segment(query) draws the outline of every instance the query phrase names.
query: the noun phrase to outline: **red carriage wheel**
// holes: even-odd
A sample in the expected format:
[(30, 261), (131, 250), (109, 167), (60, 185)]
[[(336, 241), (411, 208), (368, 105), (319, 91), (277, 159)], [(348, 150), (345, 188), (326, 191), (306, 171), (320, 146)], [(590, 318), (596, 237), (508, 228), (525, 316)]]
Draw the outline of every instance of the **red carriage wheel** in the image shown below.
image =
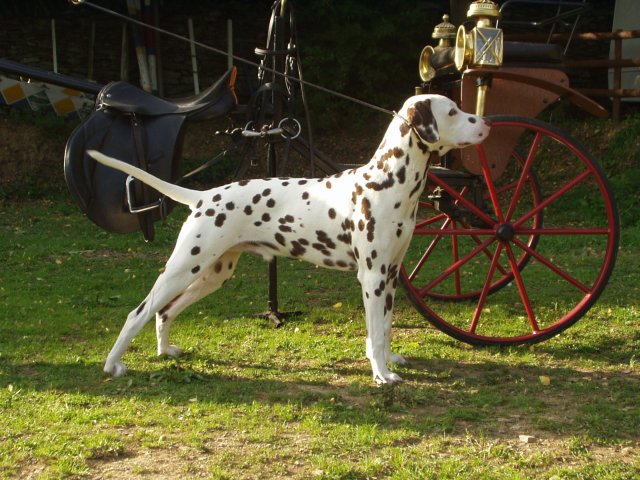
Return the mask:
[[(410, 298), (421, 313), (439, 329), (460, 340), (474, 344), (517, 344), (538, 342), (557, 334), (572, 325), (588, 311), (605, 287), (615, 262), (619, 238), (617, 207), (607, 180), (600, 166), (579, 144), (558, 129), (542, 122), (524, 117), (493, 116), (491, 138), (518, 138), (503, 173), (493, 179), (491, 152), (483, 145), (476, 147), (480, 177), (458, 172), (431, 171), (428, 188), (419, 206), (416, 229), (401, 272), (401, 280)], [(474, 177), (484, 180), (480, 187), (473, 183)], [(449, 300), (466, 300), (452, 304)]]

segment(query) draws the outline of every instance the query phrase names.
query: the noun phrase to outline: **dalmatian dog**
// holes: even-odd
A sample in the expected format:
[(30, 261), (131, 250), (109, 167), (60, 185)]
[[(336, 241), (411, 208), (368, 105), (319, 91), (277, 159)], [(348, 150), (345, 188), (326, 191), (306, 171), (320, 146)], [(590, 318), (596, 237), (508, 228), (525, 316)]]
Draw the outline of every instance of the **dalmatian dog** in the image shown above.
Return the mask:
[(88, 153), (98, 162), (129, 174), (178, 202), (188, 205), (192, 211), (179, 233), (175, 249), (147, 297), (130, 313), (105, 363), (104, 370), (114, 376), (123, 375), (127, 370), (121, 359), (132, 339), (152, 317), (156, 317), (157, 351), (159, 355), (178, 356), (183, 350), (169, 343), (169, 329), (174, 318), (188, 306), (221, 287), (231, 277), (241, 253), (250, 252), (269, 260), (275, 255), (302, 259), (323, 267), (356, 272), (361, 285), (366, 318), (366, 355), (370, 362), (374, 379), (379, 384), (392, 384), (403, 380), (387, 366), (405, 363), (403, 357), (391, 351), (392, 312), (399, 269), (412, 236), (418, 200), (426, 184), (426, 175), (431, 152), (443, 154), (451, 149), (479, 143), (489, 135), (490, 123), (484, 118), (462, 112), (452, 100), (439, 95), (420, 95), (409, 98), (391, 122), (373, 158), (366, 165), (325, 178), (279, 178), (244, 180), (205, 191), (196, 191), (165, 182), (137, 168), (94, 151)]

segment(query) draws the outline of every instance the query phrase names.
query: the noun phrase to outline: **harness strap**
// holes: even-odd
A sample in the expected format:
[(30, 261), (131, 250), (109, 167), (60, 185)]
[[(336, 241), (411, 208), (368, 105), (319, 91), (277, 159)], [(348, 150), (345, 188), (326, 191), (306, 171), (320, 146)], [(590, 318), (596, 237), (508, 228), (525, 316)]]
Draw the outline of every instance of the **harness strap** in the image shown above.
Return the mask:
[[(148, 171), (147, 153), (145, 148), (144, 127), (140, 119), (135, 115), (131, 115), (131, 121), (132, 131), (135, 149), (133, 157), (134, 159), (133, 165), (145, 171)], [(155, 235), (152, 217), (147, 213), (138, 213), (137, 215), (144, 238), (148, 241), (152, 241)], [(134, 179), (134, 183), (135, 198), (140, 200), (144, 206), (150, 203), (149, 192), (149, 188), (145, 186), (142, 182)]]

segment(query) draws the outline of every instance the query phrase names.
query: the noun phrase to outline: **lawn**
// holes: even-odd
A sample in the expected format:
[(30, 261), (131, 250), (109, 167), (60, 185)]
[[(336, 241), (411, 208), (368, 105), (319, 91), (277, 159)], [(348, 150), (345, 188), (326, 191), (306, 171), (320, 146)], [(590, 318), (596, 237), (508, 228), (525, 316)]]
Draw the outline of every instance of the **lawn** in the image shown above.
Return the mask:
[[(112, 236), (91, 225), (69, 201), (59, 199), (0, 203), (0, 418), (0, 478), (118, 478), (154, 479), (169, 478), (254, 479), (280, 478), (359, 479), (627, 479), (640, 477), (640, 331), (638, 327), (640, 288), (640, 228), (628, 227), (623, 232), (616, 270), (607, 289), (586, 317), (558, 337), (532, 347), (472, 348), (431, 328), (401, 292), (396, 303), (395, 349), (411, 361), (397, 370), (406, 382), (393, 388), (376, 388), (364, 355), (364, 322), (359, 288), (354, 275), (332, 272), (287, 259), (279, 261), (281, 311), (298, 313), (277, 330), (257, 315), (266, 309), (267, 269), (263, 260), (245, 255), (227, 286), (184, 312), (175, 323), (172, 339), (187, 352), (180, 360), (155, 357), (155, 334), (151, 323), (135, 340), (124, 358), (131, 371), (116, 380), (102, 373), (102, 364), (128, 312), (146, 295), (170, 252), (185, 210), (177, 210), (165, 225), (159, 225), (157, 241), (146, 245), (139, 235)], [(553, 304), (556, 292), (550, 289), (543, 294)]]

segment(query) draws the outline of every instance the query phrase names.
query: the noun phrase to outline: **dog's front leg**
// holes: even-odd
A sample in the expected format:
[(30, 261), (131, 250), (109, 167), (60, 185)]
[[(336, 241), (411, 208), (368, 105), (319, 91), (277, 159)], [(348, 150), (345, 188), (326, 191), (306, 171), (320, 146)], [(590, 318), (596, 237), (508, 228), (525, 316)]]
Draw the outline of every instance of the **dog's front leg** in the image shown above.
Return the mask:
[(392, 265), (387, 270), (388, 274), (386, 287), (384, 295), (385, 302), (385, 306), (384, 310), (385, 314), (384, 322), (385, 336), (385, 357), (388, 364), (397, 365), (403, 365), (407, 364), (406, 358), (399, 354), (393, 353), (391, 347), (393, 315), (393, 309), (398, 282), (397, 277), (400, 267), (400, 265)]
[(389, 313), (387, 306), (389, 302), (393, 303), (393, 295), (388, 297), (386, 291), (386, 278), (371, 272), (366, 272), (358, 275), (362, 288), (365, 309), (367, 333), (366, 342), (366, 354), (371, 363), (373, 377), (377, 384), (394, 384), (402, 381), (401, 377), (388, 369), (386, 362), (387, 351), (390, 351), (390, 329), (386, 329), (385, 320)]

